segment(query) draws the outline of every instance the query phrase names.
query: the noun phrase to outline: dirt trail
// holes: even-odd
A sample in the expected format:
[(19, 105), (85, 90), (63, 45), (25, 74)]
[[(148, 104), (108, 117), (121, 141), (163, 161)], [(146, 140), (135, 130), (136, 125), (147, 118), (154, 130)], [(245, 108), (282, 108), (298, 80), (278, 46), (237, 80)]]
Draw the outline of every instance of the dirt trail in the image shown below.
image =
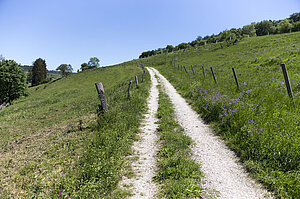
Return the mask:
[(176, 91), (174, 87), (155, 69), (151, 67), (150, 71), (153, 71), (160, 79), (174, 106), (176, 117), (179, 124), (185, 129), (185, 133), (193, 139), (195, 144), (192, 149), (193, 153), (193, 157), (198, 163), (202, 165), (202, 171), (204, 172), (206, 181), (205, 188), (211, 190), (215, 190), (218, 192), (219, 198), (226, 199), (246, 199), (265, 198), (267, 192), (263, 189), (249, 177), (243, 167), (238, 163), (238, 159), (232, 151), (228, 149), (228, 148), (220, 138), (214, 135), (207, 125), (205, 125), (198, 115)]
[(134, 161), (132, 165), (133, 166), (133, 170), (137, 176), (133, 179), (123, 179), (123, 184), (133, 185), (133, 194), (132, 199), (147, 199), (154, 198), (157, 192), (157, 188), (156, 184), (152, 180), (155, 175), (156, 165), (156, 160), (155, 156), (158, 150), (157, 142), (158, 138), (155, 132), (158, 126), (155, 122), (159, 121), (156, 117), (158, 106), (158, 96), (159, 92), (157, 88), (158, 83), (154, 75), (153, 71), (149, 70), (151, 77), (151, 81), (152, 83), (150, 91), (150, 95), (148, 99), (148, 113), (146, 114), (142, 124), (140, 136), (140, 140), (134, 143), (133, 147), (136, 153), (134, 156), (140, 157), (138, 161)]

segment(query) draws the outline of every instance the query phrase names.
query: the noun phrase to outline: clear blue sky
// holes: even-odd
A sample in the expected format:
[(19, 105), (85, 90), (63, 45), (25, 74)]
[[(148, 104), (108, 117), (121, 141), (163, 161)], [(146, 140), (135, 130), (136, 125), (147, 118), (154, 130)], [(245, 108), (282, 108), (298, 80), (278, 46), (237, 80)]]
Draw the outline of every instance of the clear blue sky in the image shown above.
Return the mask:
[(111, 65), (137, 58), (141, 52), (159, 48), (170, 44), (175, 46), (180, 43), (195, 40), (197, 36), (204, 36), (218, 33), (226, 29), (238, 28), (251, 23), (268, 19), (277, 20), (289, 17), (291, 13), (300, 12), (300, 0), (190, 0), (0, 0), (0, 53), (7, 59), (13, 59), (18, 63), (29, 65), (39, 57), (45, 59), (49, 70), (53, 70), (62, 63), (71, 64), (76, 72), (80, 67), (81, 63), (88, 62), (89, 58), (95, 56), (99, 58), (101, 66)]

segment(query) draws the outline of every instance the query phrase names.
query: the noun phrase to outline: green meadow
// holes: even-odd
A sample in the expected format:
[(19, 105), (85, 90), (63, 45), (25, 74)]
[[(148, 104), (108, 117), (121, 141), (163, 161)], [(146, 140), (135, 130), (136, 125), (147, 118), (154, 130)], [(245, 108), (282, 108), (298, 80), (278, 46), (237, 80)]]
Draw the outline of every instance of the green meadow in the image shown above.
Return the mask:
[[(131, 147), (133, 142), (138, 139), (137, 135), (143, 114), (147, 111), (146, 100), (149, 94), (150, 76), (146, 71), (145, 79), (141, 83), (142, 69), (137, 63), (157, 68), (174, 86), (177, 90), (192, 106), (199, 114), (225, 141), (237, 154), (252, 176), (262, 183), (279, 198), (297, 198), (300, 194), (300, 139), (300, 32), (266, 36), (245, 38), (235, 44), (227, 45), (223, 42), (205, 45), (135, 60), (114, 66), (84, 71), (28, 89), (28, 96), (19, 99), (0, 111), (0, 198), (124, 198), (132, 193), (117, 186), (123, 176), (132, 177), (131, 160), (125, 157), (133, 153)], [(158, 110), (159, 126), (158, 131), (161, 143), (158, 155), (158, 171), (154, 180), (162, 185), (158, 197), (175, 198), (199, 197), (203, 191), (199, 185), (202, 177), (201, 168), (190, 157), (190, 147), (192, 140), (184, 135), (183, 129), (174, 121), (174, 110), (168, 98), (161, 87), (159, 99), (160, 106)], [(103, 82), (109, 113), (104, 113), (100, 106), (100, 102), (95, 86), (96, 82)], [(293, 101), (288, 95), (280, 64), (286, 64), (294, 96)], [(235, 69), (240, 88), (238, 90), (231, 67)], [(217, 83), (212, 79), (211, 66), (214, 71)], [(140, 81), (137, 89), (134, 79), (136, 75)], [(133, 80), (128, 98), (128, 83)]]
[[(196, 48), (191, 48), (141, 59), (142, 63), (156, 67), (175, 87), (180, 94), (186, 99), (205, 121), (212, 125), (217, 134), (223, 137), (227, 144), (234, 150), (253, 177), (262, 183), (280, 198), (297, 198), (300, 194), (300, 138), (300, 32), (294, 33), (246, 38), (233, 45), (226, 46), (222, 43), (209, 44)], [(294, 96), (294, 101), (288, 96), (280, 63), (286, 64)], [(240, 87), (238, 90), (231, 67), (235, 69)], [(217, 83), (213, 79), (210, 66), (214, 71)]]
[[(124, 194), (119, 192), (113, 193), (120, 178), (129, 167), (124, 159), (125, 155), (131, 153), (130, 147), (135, 138), (142, 115), (145, 110), (150, 81), (147, 73), (144, 82), (140, 84), (138, 90), (133, 82), (130, 92), (130, 99), (127, 92), (129, 82), (137, 75), (141, 82), (141, 67), (120, 65), (119, 66), (109, 67), (81, 72), (56, 81), (29, 88), (29, 95), (16, 101), (11, 105), (0, 111), (0, 198), (62, 198), (66, 196), (73, 198), (80, 198), (105, 197), (113, 194), (117, 195)], [(95, 82), (102, 82), (106, 93), (109, 114), (103, 114), (99, 106), (100, 102), (95, 86)]]

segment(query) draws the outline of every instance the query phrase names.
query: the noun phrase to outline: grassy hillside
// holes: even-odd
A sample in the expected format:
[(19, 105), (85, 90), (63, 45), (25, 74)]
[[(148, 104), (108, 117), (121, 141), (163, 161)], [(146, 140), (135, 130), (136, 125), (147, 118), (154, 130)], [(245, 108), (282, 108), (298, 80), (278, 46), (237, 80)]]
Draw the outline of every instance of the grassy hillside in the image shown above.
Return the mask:
[[(65, 192), (73, 198), (80, 197), (85, 197), (87, 193), (99, 197), (111, 194), (123, 172), (124, 162), (123, 158), (125, 154), (130, 152), (130, 145), (135, 138), (135, 134), (138, 130), (139, 122), (146, 103), (147, 92), (150, 82), (147, 74), (145, 82), (141, 84), (139, 90), (132, 86), (131, 99), (127, 99), (127, 91), (129, 80), (134, 80), (135, 74), (141, 78), (141, 68), (134, 66), (127, 66), (123, 65), (79, 73), (53, 82), (35, 87), (29, 88), (29, 96), (16, 101), (10, 106), (0, 111), (0, 198), (38, 198), (60, 197), (60, 192)], [(98, 108), (99, 100), (95, 86), (95, 82), (102, 82), (106, 93), (110, 113), (103, 116)], [(98, 172), (103, 165), (112, 170), (107, 173)], [(113, 179), (108, 184), (102, 183), (109, 178)], [(97, 146), (101, 146), (107, 149), (103, 151)], [(97, 178), (99, 187), (96, 183), (92, 183)], [(120, 163), (114, 165), (114, 160)], [(104, 152), (109, 154), (103, 156)]]
[[(236, 44), (227, 47), (222, 43), (206, 45), (197, 49), (190, 49), (173, 53), (159, 55), (139, 60), (145, 64), (151, 65), (160, 70), (176, 88), (191, 104), (196, 111), (208, 122), (212, 124), (217, 133), (224, 137), (226, 141), (237, 153), (241, 158), (244, 164), (255, 177), (280, 197), (285, 198), (297, 198), (300, 194), (300, 162), (300, 142), (299, 137), (300, 131), (300, 32), (295, 33), (248, 38)], [(294, 94), (294, 105), (287, 94), (281, 68), (280, 63), (286, 63)], [(241, 88), (238, 91), (232, 72), (234, 66)], [(212, 66), (216, 75), (217, 85), (213, 79), (210, 68)], [(191, 64), (197, 73), (193, 75)], [(175, 60), (175, 65), (171, 66), (171, 60)], [(181, 67), (182, 64), (186, 67), (187, 72)], [(205, 78), (202, 69), (202, 65), (205, 70)]]

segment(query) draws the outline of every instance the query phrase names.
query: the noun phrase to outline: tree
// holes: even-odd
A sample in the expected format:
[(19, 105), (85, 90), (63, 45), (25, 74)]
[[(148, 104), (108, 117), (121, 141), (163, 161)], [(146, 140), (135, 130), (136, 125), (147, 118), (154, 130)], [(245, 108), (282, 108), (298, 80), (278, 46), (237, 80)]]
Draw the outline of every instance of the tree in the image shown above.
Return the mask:
[(255, 25), (256, 31), (257, 36), (261, 36), (275, 33), (276, 31), (276, 30), (275, 26), (274, 26), (272, 21), (269, 21), (265, 20), (260, 22)]
[(167, 52), (172, 52), (174, 49), (175, 48), (171, 45), (167, 45), (166, 48)]
[(33, 63), (32, 72), (32, 86), (34, 86), (38, 85), (42, 83), (46, 80), (47, 74), (46, 64), (45, 60), (39, 58)]
[(278, 29), (280, 33), (287, 33), (291, 32), (291, 30), (293, 26), (288, 20), (289, 19), (285, 19), (281, 21), (278, 23)]
[(62, 74), (63, 77), (65, 77), (70, 74), (72, 73), (73, 69), (71, 65), (69, 64), (62, 64), (55, 70), (60, 70)]
[(87, 63), (82, 63), (81, 66), (81, 70), (83, 71), (89, 69), (89, 67)]
[(251, 25), (247, 25), (242, 28), (242, 35), (249, 35), (251, 37), (256, 36), (256, 32), (255, 25), (254, 23), (249, 24)]
[(196, 39), (197, 41), (201, 41), (203, 39), (202, 36), (198, 36)]
[(288, 19), (290, 19), (294, 22), (300, 21), (300, 12), (298, 13), (292, 13), (294, 14), (290, 15), (290, 18)]
[(300, 31), (300, 21), (299, 21), (295, 22), (295, 23), (292, 30), (292, 31), (296, 32), (294, 31)]
[(89, 68), (96, 68), (100, 66), (99, 62), (101, 61), (96, 57), (92, 57), (91, 59), (90, 57), (90, 61), (88, 63)]
[(6, 60), (2, 59), (1, 61), (0, 59), (0, 105), (4, 103), (9, 103), (14, 100), (26, 94), (26, 87), (27, 89), (26, 82), (26, 76), (25, 72), (15, 61), (11, 60)]
[(188, 48), (189, 46), (189, 44), (187, 43), (182, 43), (180, 44), (175, 48), (179, 50)]

